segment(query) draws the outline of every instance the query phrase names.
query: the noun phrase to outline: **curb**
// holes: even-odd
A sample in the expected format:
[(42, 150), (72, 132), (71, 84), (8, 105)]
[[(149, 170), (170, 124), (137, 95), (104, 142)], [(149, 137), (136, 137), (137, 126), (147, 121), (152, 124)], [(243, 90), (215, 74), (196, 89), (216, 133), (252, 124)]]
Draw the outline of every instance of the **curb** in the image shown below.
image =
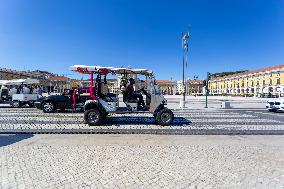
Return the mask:
[(0, 134), (145, 134), (168, 135), (284, 135), (284, 130), (227, 130), (223, 129), (201, 130), (195, 129), (189, 130), (185, 130), (181, 129), (181, 130), (158, 129), (112, 129), (114, 130), (108, 129), (62, 129), (64, 130), (57, 129), (53, 129), (35, 130), (31, 129), (31, 130), (5, 130), (0, 131)]

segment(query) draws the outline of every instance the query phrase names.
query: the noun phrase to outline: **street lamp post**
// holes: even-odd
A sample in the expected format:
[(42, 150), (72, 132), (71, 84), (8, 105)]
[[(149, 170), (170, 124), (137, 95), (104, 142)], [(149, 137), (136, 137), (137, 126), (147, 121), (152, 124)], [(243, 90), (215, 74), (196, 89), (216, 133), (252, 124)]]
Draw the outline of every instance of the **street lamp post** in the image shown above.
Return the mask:
[(182, 82), (183, 86), (182, 85), (183, 89), (183, 97), (181, 101), (180, 106), (181, 108), (185, 108), (185, 101), (186, 89), (185, 72), (185, 68), (187, 68), (188, 58), (188, 44), (189, 36), (189, 32), (185, 32), (187, 33), (182, 33), (182, 40), (183, 56), (183, 84)]
[(209, 85), (209, 81), (211, 78), (212, 74), (209, 72), (207, 72), (207, 76), (205, 84), (207, 85), (205, 85), (205, 89), (206, 101), (205, 108), (208, 108), (208, 98), (207, 100), (209, 93), (209, 87), (208, 89)]

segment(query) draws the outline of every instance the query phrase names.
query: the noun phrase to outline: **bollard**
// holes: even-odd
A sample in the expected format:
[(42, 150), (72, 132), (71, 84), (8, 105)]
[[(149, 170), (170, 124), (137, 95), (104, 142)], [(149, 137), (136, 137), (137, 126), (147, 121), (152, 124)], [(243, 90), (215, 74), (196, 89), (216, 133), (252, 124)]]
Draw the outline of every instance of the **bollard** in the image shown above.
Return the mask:
[(181, 98), (180, 101), (180, 108), (183, 109), (185, 108), (185, 102), (183, 98)]
[(231, 108), (230, 103), (229, 101), (223, 101), (221, 104), (221, 108), (223, 109), (227, 109)]

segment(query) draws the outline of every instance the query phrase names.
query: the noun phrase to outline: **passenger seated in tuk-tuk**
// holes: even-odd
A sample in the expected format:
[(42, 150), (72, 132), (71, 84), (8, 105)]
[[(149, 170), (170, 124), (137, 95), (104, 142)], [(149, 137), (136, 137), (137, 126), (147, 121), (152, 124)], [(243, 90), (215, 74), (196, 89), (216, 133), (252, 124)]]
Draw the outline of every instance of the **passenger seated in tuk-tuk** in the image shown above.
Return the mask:
[(14, 95), (12, 94), (17, 94), (17, 88), (15, 86), (11, 86), (10, 90), (9, 91), (9, 96), (11, 97)]
[(28, 85), (24, 85), (22, 92), (24, 94), (30, 94), (30, 89), (26, 86)]
[(134, 91), (134, 89), (133, 85), (135, 84), (135, 80), (132, 78), (129, 79), (130, 84), (127, 86), (126, 91), (126, 97), (127, 101), (130, 100), (139, 98), (137, 99), (139, 99), (138, 104), (139, 105), (145, 106), (145, 101), (144, 103), (143, 97), (141, 93), (137, 91)]

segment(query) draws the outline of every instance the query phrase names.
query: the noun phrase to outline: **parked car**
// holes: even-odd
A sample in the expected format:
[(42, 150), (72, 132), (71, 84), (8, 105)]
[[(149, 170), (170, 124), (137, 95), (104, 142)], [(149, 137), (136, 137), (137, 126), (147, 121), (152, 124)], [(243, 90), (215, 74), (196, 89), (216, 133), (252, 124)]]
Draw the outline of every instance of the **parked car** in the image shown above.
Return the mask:
[[(59, 109), (61, 110), (72, 109), (74, 108), (73, 106), (74, 104), (74, 95), (73, 97), (74, 90), (66, 90), (60, 95), (52, 95), (45, 97), (43, 97), (39, 99), (34, 103), (37, 108), (41, 110), (43, 110), (44, 113), (52, 113)], [(84, 105), (85, 101), (89, 98), (88, 91), (89, 93), (89, 88), (80, 88), (82, 89), (78, 89), (78, 93), (76, 93), (75, 97), (75, 108), (82, 108), (84, 107)]]

